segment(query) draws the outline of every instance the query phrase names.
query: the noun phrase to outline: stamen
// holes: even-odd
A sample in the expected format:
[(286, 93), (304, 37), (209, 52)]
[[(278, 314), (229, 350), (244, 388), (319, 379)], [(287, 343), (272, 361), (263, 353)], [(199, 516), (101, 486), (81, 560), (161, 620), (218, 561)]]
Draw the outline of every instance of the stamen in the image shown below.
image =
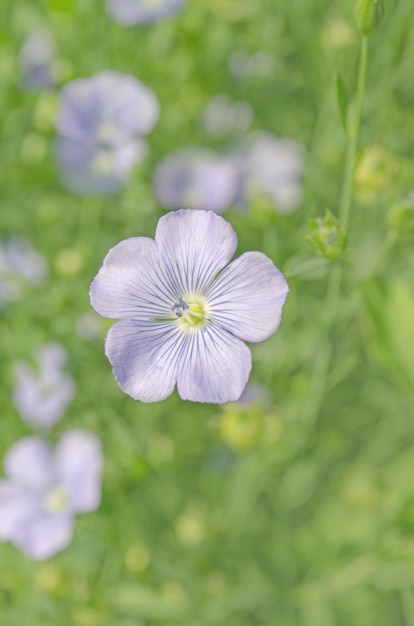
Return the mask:
[(177, 303), (173, 305), (172, 309), (173, 311), (177, 316), (177, 317), (182, 318), (185, 311), (189, 308), (188, 304), (184, 301), (182, 297), (179, 297)]
[(208, 305), (206, 299), (202, 296), (188, 295), (190, 296), (179, 297), (177, 302), (173, 305), (172, 310), (182, 324), (185, 329), (188, 330), (200, 329), (209, 322), (208, 315)]

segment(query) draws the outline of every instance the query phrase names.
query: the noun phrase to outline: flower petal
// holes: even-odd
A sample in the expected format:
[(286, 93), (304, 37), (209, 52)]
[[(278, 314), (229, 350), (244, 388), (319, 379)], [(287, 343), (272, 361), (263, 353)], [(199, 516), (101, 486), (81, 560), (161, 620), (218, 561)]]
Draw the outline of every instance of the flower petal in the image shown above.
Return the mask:
[(134, 24), (157, 21), (162, 18), (179, 11), (182, 7), (184, 0), (158, 0), (158, 2), (151, 2), (140, 0), (107, 0), (107, 11), (109, 16), (116, 22), (124, 26), (134, 25)]
[(237, 237), (231, 225), (215, 213), (201, 210), (181, 210), (165, 215), (159, 220), (156, 231), (155, 239), (160, 248), (161, 253), (172, 273), (171, 278), (181, 295), (201, 292), (205, 290), (217, 274), (231, 259), (237, 247)]
[(25, 520), (36, 515), (39, 509), (39, 505), (35, 498), (27, 490), (7, 481), (0, 481), (0, 540), (12, 540), (19, 524)]
[(110, 147), (94, 143), (84, 143), (64, 137), (58, 137), (54, 144), (59, 176), (64, 187), (76, 195), (107, 196), (113, 195), (118, 192), (123, 183), (127, 180), (133, 168), (145, 158), (148, 150), (147, 144), (143, 139), (137, 138), (121, 145)]
[(91, 285), (90, 294), (91, 303), (97, 312), (106, 317), (113, 318), (130, 318), (144, 320), (149, 320), (153, 318), (168, 318), (173, 316), (171, 308), (176, 301), (176, 296), (169, 285), (154, 240), (144, 237), (135, 237), (122, 241), (109, 251), (99, 272)]
[(87, 512), (96, 510), (101, 500), (101, 475), (103, 467), (103, 458), (100, 440), (93, 434), (80, 430), (72, 430), (63, 435), (55, 451), (55, 458), (59, 485), (62, 480), (70, 495), (70, 511), (75, 512)]
[(253, 342), (260, 342), (271, 336), (277, 329), (280, 323), (282, 310), (288, 291), (286, 280), (270, 259), (260, 252), (247, 252), (231, 263), (218, 277), (211, 287), (207, 296), (211, 313), (212, 320), (242, 340)]
[(40, 561), (47, 559), (67, 546), (71, 542), (73, 531), (73, 518), (69, 515), (52, 515), (44, 514), (28, 520), (23, 524), (19, 525), (13, 538), (12, 543), (31, 558)]
[(20, 440), (10, 448), (6, 454), (4, 461), (5, 472), (10, 479), (19, 486), (26, 487), (30, 489), (41, 489), (45, 488), (50, 484), (54, 477), (53, 454), (49, 445), (44, 441), (37, 437), (27, 437)]
[(113, 367), (114, 375), (121, 389), (130, 396), (143, 402), (154, 402), (163, 400), (171, 394), (176, 382), (177, 362), (180, 356), (185, 336), (174, 322), (165, 322), (120, 321), (111, 328), (106, 339), (105, 352)]
[(198, 402), (215, 403), (219, 404), (237, 400), (242, 393), (248, 379), (251, 368), (251, 354), (249, 348), (241, 341), (221, 328), (211, 325), (201, 331), (190, 335), (178, 370), (177, 383), (178, 392), (182, 399)]

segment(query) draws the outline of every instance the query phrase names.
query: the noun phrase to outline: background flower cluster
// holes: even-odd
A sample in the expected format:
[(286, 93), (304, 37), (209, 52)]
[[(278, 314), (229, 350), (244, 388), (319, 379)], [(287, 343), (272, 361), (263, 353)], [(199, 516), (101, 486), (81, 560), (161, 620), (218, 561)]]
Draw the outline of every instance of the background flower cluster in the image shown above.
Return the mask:
[[(351, 218), (345, 234), (337, 223), (349, 129), (355, 115), (355, 91), (360, 39), (354, 16), (355, 1), (207, 0), (35, 0), (31, 2), (0, 2), (1, 154), (0, 185), (0, 458), (0, 623), (10, 626), (172, 626), (268, 626), (276, 621), (284, 626), (411, 626), (413, 622), (414, 538), (414, 346), (413, 236), (414, 232), (413, 13), (411, 0), (389, 0), (378, 32), (369, 38), (366, 88), (358, 147), (353, 165)], [(260, 249), (283, 271), (291, 288), (280, 331), (267, 342), (251, 346), (254, 367), (243, 398), (223, 406), (183, 402), (176, 392), (163, 402), (146, 406), (119, 391), (102, 349), (110, 324), (91, 309), (87, 291), (108, 250), (128, 236), (153, 237), (159, 218), (181, 206), (221, 212), (238, 234), (237, 254)], [(67, 451), (74, 471), (91, 476), (84, 496), (46, 537), (57, 542), (47, 551), (36, 526), (69, 509), (70, 482), (42, 482), (42, 476), (63, 476)], [(22, 488), (37, 510), (17, 536), (20, 498)], [(101, 445), (105, 451), (102, 502), (100, 498)], [(72, 449), (90, 451), (77, 463)]]

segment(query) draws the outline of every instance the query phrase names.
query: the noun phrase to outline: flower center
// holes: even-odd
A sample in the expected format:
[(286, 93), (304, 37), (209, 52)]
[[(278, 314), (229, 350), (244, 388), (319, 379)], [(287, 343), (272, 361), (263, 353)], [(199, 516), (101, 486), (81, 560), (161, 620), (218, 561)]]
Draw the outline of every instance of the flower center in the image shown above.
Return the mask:
[(151, 9), (155, 9), (163, 6), (163, 0), (143, 0), (143, 2), (140, 1), (139, 4), (144, 6), (144, 8)]
[(111, 120), (105, 119), (99, 124), (97, 130), (97, 134), (98, 142), (106, 143), (106, 142), (111, 140), (115, 134), (117, 129), (115, 124)]
[(208, 317), (208, 305), (206, 299), (202, 296), (197, 296), (191, 295), (184, 298), (180, 296), (172, 308), (173, 311), (186, 330), (198, 329), (206, 325), (209, 320)]
[(49, 491), (46, 495), (44, 500), (44, 504), (47, 510), (52, 513), (61, 513), (67, 510), (69, 502), (68, 491), (62, 486), (57, 486)]

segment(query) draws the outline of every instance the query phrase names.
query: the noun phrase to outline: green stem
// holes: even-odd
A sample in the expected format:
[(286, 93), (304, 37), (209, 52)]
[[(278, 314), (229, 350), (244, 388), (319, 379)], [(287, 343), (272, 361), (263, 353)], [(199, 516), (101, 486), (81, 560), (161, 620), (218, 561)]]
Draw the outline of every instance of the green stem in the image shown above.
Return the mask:
[(352, 192), (353, 180), (353, 171), (361, 119), (366, 80), (367, 67), (368, 37), (362, 36), (358, 73), (355, 114), (353, 124), (349, 128), (343, 187), (340, 201), (339, 214), (339, 219), (345, 231), (348, 225)]
[[(324, 330), (325, 338), (319, 347), (313, 372), (312, 387), (312, 395), (308, 399), (302, 420), (310, 427), (314, 424), (320, 409), (325, 391), (327, 379), (332, 358), (332, 329), (338, 313), (342, 275), (342, 265), (332, 265), (329, 275), (325, 304), (326, 317)], [(344, 179), (339, 208), (339, 220), (346, 231), (349, 221), (353, 184), (353, 172), (361, 119), (366, 81), (368, 41), (364, 35), (361, 42), (357, 84), (355, 112), (352, 124), (349, 129), (344, 174)]]

